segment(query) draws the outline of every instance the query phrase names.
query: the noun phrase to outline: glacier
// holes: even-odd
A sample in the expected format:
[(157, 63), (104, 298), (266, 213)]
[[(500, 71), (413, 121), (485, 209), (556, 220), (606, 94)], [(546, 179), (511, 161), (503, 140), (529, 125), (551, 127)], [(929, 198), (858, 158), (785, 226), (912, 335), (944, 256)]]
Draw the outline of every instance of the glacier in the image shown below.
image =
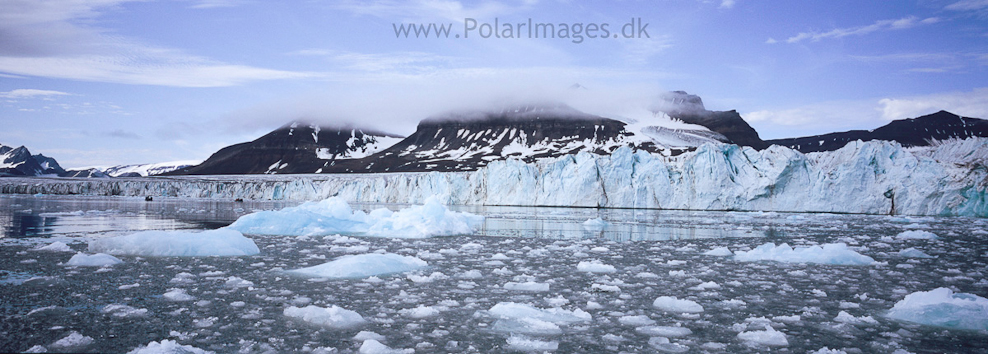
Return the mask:
[(195, 176), (103, 179), (7, 178), (0, 180), (0, 193), (120, 196), (151, 196), (306, 201), (339, 197), (349, 202), (422, 204), (429, 196), (437, 196), (442, 204), (456, 205), (564, 206), (622, 208), (850, 213), (988, 217), (988, 137), (942, 142), (929, 147), (905, 148), (892, 141), (851, 142), (837, 151), (805, 154), (778, 145), (762, 150), (723, 144), (705, 144), (693, 151), (670, 157), (621, 147), (609, 155), (597, 155), (586, 152), (528, 163), (518, 160), (495, 161), (473, 172), (453, 172), (254, 176)]

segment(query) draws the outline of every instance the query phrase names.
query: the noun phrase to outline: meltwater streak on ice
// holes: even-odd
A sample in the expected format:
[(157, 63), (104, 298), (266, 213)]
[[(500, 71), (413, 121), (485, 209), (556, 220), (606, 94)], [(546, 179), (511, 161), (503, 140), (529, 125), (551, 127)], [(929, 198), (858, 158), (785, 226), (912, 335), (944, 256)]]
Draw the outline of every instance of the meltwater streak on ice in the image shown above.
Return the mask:
[(803, 154), (785, 147), (775, 146), (761, 151), (734, 145), (704, 145), (694, 151), (672, 158), (620, 148), (608, 157), (584, 153), (529, 163), (516, 160), (496, 161), (474, 172), (280, 176), (204, 176), (102, 179), (40, 179), (8, 178), (0, 181), (0, 193), (109, 195), (282, 200), (322, 200), (336, 195), (350, 202), (383, 203), (421, 203), (434, 194), (447, 204), (464, 205), (572, 206), (630, 208), (821, 212), (884, 214), (988, 216), (987, 171), (981, 167), (988, 152), (988, 139), (972, 138), (931, 147), (906, 149), (896, 143), (883, 141), (853, 142), (834, 152)]

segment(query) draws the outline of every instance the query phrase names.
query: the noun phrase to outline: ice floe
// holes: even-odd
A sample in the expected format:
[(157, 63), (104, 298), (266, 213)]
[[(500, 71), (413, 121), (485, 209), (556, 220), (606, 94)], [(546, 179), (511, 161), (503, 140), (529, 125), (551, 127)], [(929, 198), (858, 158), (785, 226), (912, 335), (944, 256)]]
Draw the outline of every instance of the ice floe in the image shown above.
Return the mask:
[(740, 261), (774, 261), (792, 263), (809, 263), (843, 265), (869, 265), (875, 263), (874, 259), (849, 249), (845, 243), (833, 243), (820, 246), (799, 247), (793, 248), (784, 243), (777, 246), (773, 243), (766, 243), (747, 252), (741, 251), (735, 253), (734, 259)]
[(941, 287), (933, 290), (915, 292), (908, 295), (902, 300), (897, 302), (887, 314), (888, 318), (928, 325), (942, 327), (983, 331), (988, 331), (988, 299), (973, 294), (963, 293), (956, 293), (948, 288)]
[(145, 231), (123, 236), (96, 239), (89, 242), (89, 251), (121, 255), (156, 256), (183, 256), (187, 257), (206, 256), (243, 256), (259, 254), (259, 250), (254, 241), (243, 236), (239, 231), (223, 228), (221, 229), (198, 232), (172, 231)]
[(370, 254), (350, 255), (340, 257), (330, 262), (311, 267), (292, 270), (287, 272), (306, 276), (328, 278), (362, 278), (371, 276), (398, 273), (416, 270), (429, 266), (427, 262), (412, 256), (404, 256), (392, 253), (379, 254), (371, 253)]

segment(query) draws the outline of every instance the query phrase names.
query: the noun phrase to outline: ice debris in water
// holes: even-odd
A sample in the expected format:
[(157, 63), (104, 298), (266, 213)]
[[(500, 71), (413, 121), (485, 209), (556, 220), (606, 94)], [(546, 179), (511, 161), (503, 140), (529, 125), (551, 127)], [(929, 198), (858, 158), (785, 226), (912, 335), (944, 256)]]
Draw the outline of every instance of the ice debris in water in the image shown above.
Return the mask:
[(515, 335), (511, 335), (506, 341), (509, 349), (520, 351), (533, 351), (537, 352), (554, 351), (558, 349), (558, 341), (546, 341)]
[(776, 330), (770, 326), (766, 326), (765, 330), (759, 331), (748, 331), (739, 333), (737, 337), (741, 340), (750, 345), (761, 346), (788, 346), (789, 344), (785, 334)]
[(61, 252), (71, 252), (73, 251), (67, 244), (57, 241), (45, 246), (34, 249), (36, 251)]
[(922, 251), (912, 247), (899, 251), (898, 254), (900, 256), (910, 258), (935, 258), (929, 255)]
[(111, 255), (100, 253), (89, 255), (80, 252), (70, 258), (71, 259), (64, 264), (67, 266), (86, 266), (99, 267), (110, 266), (123, 263), (123, 261)]
[(590, 261), (585, 261), (579, 262), (577, 266), (577, 270), (582, 272), (597, 273), (615, 273), (616, 269), (614, 266), (605, 264), (597, 260)]
[(703, 253), (704, 255), (713, 256), (731, 256), (734, 254), (731, 250), (726, 247), (718, 247)]
[(740, 251), (735, 253), (734, 259), (740, 261), (774, 261), (792, 263), (809, 263), (843, 265), (869, 265), (875, 263), (874, 259), (849, 249), (845, 243), (835, 243), (819, 246), (801, 247), (791, 248), (788, 244), (784, 243), (777, 246), (773, 243), (766, 243), (750, 251)]
[(153, 341), (142, 347), (136, 348), (127, 354), (205, 354), (214, 353), (214, 352), (201, 349), (187, 345), (182, 345), (172, 340), (163, 340), (160, 342)]
[(188, 257), (205, 256), (242, 256), (259, 254), (259, 250), (253, 240), (245, 237), (238, 231), (225, 228), (200, 232), (170, 231), (145, 231), (123, 236), (98, 239), (89, 242), (89, 251), (121, 255), (156, 256), (184, 256)]
[(263, 211), (242, 216), (228, 227), (247, 234), (268, 235), (329, 235), (339, 233), (344, 233), (396, 238), (426, 238), (424, 237), (470, 234), (483, 223), (484, 217), (464, 212), (452, 212), (435, 197), (428, 197), (423, 205), (416, 205), (394, 212), (382, 207), (367, 213), (359, 210), (355, 211), (341, 198), (333, 197), (319, 202), (308, 202), (295, 207), (290, 207), (275, 211)]
[(327, 278), (362, 278), (371, 276), (398, 273), (416, 270), (429, 266), (426, 261), (412, 256), (404, 256), (392, 253), (379, 254), (371, 253), (370, 254), (350, 255), (340, 257), (335, 260), (316, 266), (288, 271), (291, 273), (308, 276)]
[(680, 299), (668, 296), (662, 296), (657, 298), (653, 302), (653, 307), (657, 308), (663, 311), (685, 313), (695, 313), (704, 312), (704, 308), (696, 302), (690, 300)]
[(904, 240), (907, 239), (929, 239), (931, 240), (940, 238), (935, 234), (929, 231), (917, 230), (910, 230), (899, 233), (896, 237), (896, 239)]
[(597, 218), (591, 219), (586, 220), (582, 225), (589, 230), (600, 230), (606, 227), (609, 224), (601, 218)]
[(359, 349), (359, 353), (364, 354), (410, 354), (415, 352), (415, 350), (410, 348), (406, 349), (394, 349), (387, 346), (374, 339), (368, 339), (363, 342)]
[(360, 326), (367, 322), (361, 315), (356, 312), (333, 305), (329, 308), (325, 308), (311, 305), (302, 308), (291, 306), (285, 309), (283, 313), (286, 316), (300, 319), (306, 322), (333, 328), (350, 328)]
[(529, 305), (511, 302), (502, 302), (493, 306), (488, 313), (498, 319), (492, 328), (498, 331), (510, 333), (541, 334), (548, 335), (561, 333), (560, 325), (564, 325), (579, 322), (588, 322), (592, 320), (592, 315), (578, 308), (572, 311), (559, 308), (542, 309)]
[(94, 339), (91, 337), (82, 335), (78, 332), (73, 331), (68, 335), (58, 340), (50, 345), (49, 347), (57, 349), (59, 351), (70, 348), (76, 349), (87, 346), (93, 343)]
[(942, 287), (936, 289), (911, 293), (894, 305), (892, 309), (888, 312), (887, 317), (894, 319), (934, 326), (951, 328), (988, 331), (988, 299), (973, 294), (963, 293), (954, 293), (951, 289)]

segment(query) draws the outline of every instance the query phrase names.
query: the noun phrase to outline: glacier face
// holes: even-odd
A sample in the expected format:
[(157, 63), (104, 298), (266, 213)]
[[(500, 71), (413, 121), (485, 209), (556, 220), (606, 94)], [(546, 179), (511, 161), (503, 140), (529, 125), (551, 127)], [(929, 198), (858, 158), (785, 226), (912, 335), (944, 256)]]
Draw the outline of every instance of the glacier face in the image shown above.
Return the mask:
[(607, 156), (582, 153), (528, 163), (518, 160), (495, 161), (474, 172), (255, 176), (197, 176), (111, 179), (107, 180), (8, 178), (0, 181), (0, 192), (28, 194), (66, 194), (293, 200), (317, 200), (338, 196), (350, 202), (390, 203), (421, 203), (434, 194), (448, 204), (472, 205), (563, 206), (716, 210), (775, 211), (929, 215), (959, 215), (988, 217), (988, 171), (984, 163), (988, 150), (988, 138), (973, 138), (942, 143), (930, 147), (906, 149), (895, 143), (881, 141), (853, 142), (836, 151), (806, 154), (784, 147), (774, 146), (761, 151), (735, 145), (705, 144), (695, 151), (672, 157), (622, 148)]

